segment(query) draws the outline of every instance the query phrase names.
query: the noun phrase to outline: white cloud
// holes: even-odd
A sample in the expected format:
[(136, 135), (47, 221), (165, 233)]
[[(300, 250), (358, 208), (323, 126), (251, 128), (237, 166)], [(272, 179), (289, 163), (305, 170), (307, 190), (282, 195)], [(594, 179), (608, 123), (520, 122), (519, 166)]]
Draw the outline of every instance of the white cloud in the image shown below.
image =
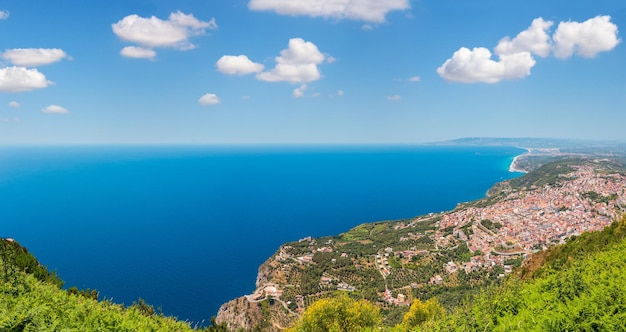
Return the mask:
[(409, 80), (407, 81), (412, 82), (419, 82), (421, 80), (420, 76), (413, 76), (407, 79)]
[[(183, 50), (193, 49), (196, 46), (188, 40), (193, 36), (204, 34), (206, 29), (216, 29), (217, 25), (214, 18), (207, 22), (201, 21), (197, 19), (191, 14), (185, 14), (179, 11), (175, 13), (171, 13), (167, 20), (162, 20), (154, 16), (146, 19), (135, 14), (127, 16), (112, 25), (113, 32), (123, 40), (136, 43), (144, 48), (167, 47)], [(137, 51), (128, 53), (132, 55), (137, 55)]]
[(565, 59), (575, 54), (588, 58), (593, 57), (600, 52), (609, 51), (616, 47), (621, 41), (617, 36), (618, 32), (617, 26), (610, 22), (610, 16), (597, 16), (582, 23), (576, 22), (560, 22), (556, 31), (550, 38), (549, 30), (554, 24), (550, 21), (545, 21), (541, 17), (534, 19), (530, 27), (520, 33), (514, 38), (506, 37), (500, 40), (494, 51), (499, 57), (498, 61), (491, 59), (491, 53), (488, 49), (481, 47), (470, 50), (464, 47), (460, 49), (437, 70), (440, 76), (449, 81), (470, 83), (475, 82), (495, 83), (507, 79), (521, 78), (530, 75), (530, 71), (536, 62), (530, 53), (546, 58), (552, 50), (555, 57)]
[(344, 91), (340, 89), (340, 91), (339, 89), (336, 93), (337, 96), (344, 96)]
[(225, 74), (234, 75), (245, 75), (253, 73), (257, 73), (261, 72), (264, 68), (263, 64), (256, 63), (251, 61), (247, 56), (243, 55), (236, 56), (228, 55), (224, 55), (217, 61), (216, 66), (217, 70)]
[(140, 47), (134, 46), (128, 46), (123, 48), (120, 52), (120, 54), (126, 57), (132, 58), (153, 59), (156, 57), (156, 52), (153, 50), (149, 48)]
[(294, 89), (293, 93), (293, 97), (295, 98), (299, 98), (304, 96), (304, 92), (307, 90), (307, 86), (306, 84), (302, 84), (301, 86), (295, 89)]
[(371, 25), (369, 24), (365, 24), (361, 26), (361, 29), (365, 31), (369, 31), (374, 29), (375, 28)]
[(387, 99), (391, 101), (400, 101), (402, 99), (401, 96), (396, 94), (397, 95), (388, 96)]
[(339, 19), (349, 19), (369, 22), (380, 23), (384, 22), (386, 14), (392, 11), (409, 9), (410, 5), (409, 0), (304, 0), (250, 0), (248, 6), (250, 10), (267, 11), (273, 11), (280, 14), (289, 15), (302, 15), (314, 17), (321, 17)]
[(215, 105), (220, 103), (220, 100), (216, 94), (208, 93), (204, 95), (198, 100), (198, 103), (203, 106)]
[(618, 31), (618, 27), (614, 24), (610, 22), (611, 16), (597, 16), (582, 23), (576, 22), (560, 22), (553, 37), (554, 41), (554, 55), (558, 58), (567, 58), (571, 56), (575, 53), (580, 56), (588, 58), (596, 56), (600, 52), (611, 50), (622, 41), (617, 37)]
[(491, 57), (491, 53), (488, 49), (480, 47), (470, 50), (467, 48), (463, 47), (454, 53), (453, 57), (445, 62), (442, 66), (437, 69), (437, 73), (443, 78), (449, 81), (468, 83), (478, 82), (495, 83), (507, 79), (515, 79), (522, 78), (530, 74), (530, 70), (536, 63), (529, 52), (523, 52), (506, 55), (500, 55), (499, 61), (494, 61)]
[(60, 106), (56, 105), (50, 105), (43, 109), (42, 108), (42, 112), (46, 113), (63, 114), (68, 114), (69, 112), (68, 110)]
[(35, 69), (28, 69), (24, 67), (18, 67), (14, 66), (10, 67), (0, 68), (0, 92), (19, 92), (28, 91), (40, 88), (44, 88), (51, 84), (42, 73)]
[(526, 30), (521, 32), (512, 40), (508, 36), (502, 39), (495, 48), (495, 53), (499, 55), (509, 55), (522, 52), (529, 52), (546, 58), (549, 55), (551, 48), (550, 36), (548, 35), (548, 31), (553, 24), (553, 22), (544, 20), (540, 17), (533, 20), (530, 27)]
[(192, 29), (190, 33), (196, 34), (200, 34), (204, 33), (205, 28), (212, 30), (217, 29), (217, 25), (214, 17), (208, 22), (204, 22), (197, 19), (191, 14), (185, 14), (179, 11), (175, 13), (171, 13), (169, 19), (174, 25), (182, 27), (188, 27)]
[(275, 58), (277, 64), (274, 69), (257, 74), (257, 79), (272, 82), (285, 81), (293, 83), (304, 83), (319, 80), (321, 76), (317, 65), (324, 62), (326, 56), (319, 51), (316, 45), (311, 42), (307, 42), (300, 38), (292, 38), (289, 42), (289, 47), (281, 52), (281, 55)]
[(10, 14), (9, 12), (4, 10), (0, 10), (0, 20), (3, 20), (8, 18)]
[(28, 67), (46, 65), (66, 59), (72, 59), (62, 49), (27, 48), (29, 49), (10, 49), (1, 54), (2, 57), (17, 66), (23, 66)]
[(13, 108), (17, 108), (21, 107), (21, 104), (18, 102), (14, 101), (10, 101), (8, 104), (8, 106)]

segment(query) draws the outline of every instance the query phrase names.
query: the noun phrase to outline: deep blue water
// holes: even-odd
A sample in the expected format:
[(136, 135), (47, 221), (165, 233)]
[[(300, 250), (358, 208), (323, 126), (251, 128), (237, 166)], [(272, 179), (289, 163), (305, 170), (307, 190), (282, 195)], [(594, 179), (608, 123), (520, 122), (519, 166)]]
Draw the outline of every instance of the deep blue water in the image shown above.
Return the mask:
[(253, 291), (258, 266), (283, 243), (307, 236), (336, 235), (364, 222), (405, 218), (452, 209), (459, 202), (481, 198), (493, 183), (519, 175), (507, 172), (512, 159), (525, 150), (508, 147), (348, 146), (344, 147), (239, 147), (151, 146), (15, 147), (0, 147), (0, 237), (13, 237), (35, 254), (44, 265), (56, 270), (68, 286), (99, 289), (101, 297), (129, 305), (140, 297), (162, 309), (164, 313), (195, 322), (208, 321), (223, 302)]

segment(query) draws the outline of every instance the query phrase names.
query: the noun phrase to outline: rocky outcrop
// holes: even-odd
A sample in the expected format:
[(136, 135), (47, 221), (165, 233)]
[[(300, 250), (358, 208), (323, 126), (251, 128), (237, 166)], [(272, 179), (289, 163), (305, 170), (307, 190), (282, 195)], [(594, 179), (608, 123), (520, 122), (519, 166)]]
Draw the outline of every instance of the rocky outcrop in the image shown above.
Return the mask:
[(232, 300), (222, 305), (219, 310), (215, 321), (219, 324), (225, 324), (229, 330), (233, 331), (241, 329), (248, 331), (260, 325), (262, 314), (260, 306), (255, 303), (250, 303), (245, 296)]
[(230, 301), (221, 306), (216, 317), (216, 323), (221, 324), (225, 324), (229, 330), (234, 331), (242, 330), (247, 331), (255, 330), (272, 331), (280, 331), (291, 325), (299, 315), (287, 308), (287, 304), (280, 300), (280, 294), (272, 280), (276, 271), (276, 254), (273, 255), (259, 267), (256, 282), (256, 290), (250, 295), (243, 296)]

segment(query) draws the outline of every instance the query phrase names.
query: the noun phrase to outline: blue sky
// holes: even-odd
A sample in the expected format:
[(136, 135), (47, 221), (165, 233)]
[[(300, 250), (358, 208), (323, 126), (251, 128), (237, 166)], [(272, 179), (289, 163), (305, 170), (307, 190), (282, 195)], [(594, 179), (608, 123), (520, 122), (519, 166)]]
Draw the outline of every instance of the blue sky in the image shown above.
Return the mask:
[(0, 0), (0, 144), (149, 144), (380, 143), (416, 143), (470, 136), (609, 139), (626, 140), (626, 52), (621, 31), (626, 25), (626, 3), (622, 0), (525, 1), (304, 0), (179, 0), (175, 1), (137, 0), (62, 0), (56, 1)]

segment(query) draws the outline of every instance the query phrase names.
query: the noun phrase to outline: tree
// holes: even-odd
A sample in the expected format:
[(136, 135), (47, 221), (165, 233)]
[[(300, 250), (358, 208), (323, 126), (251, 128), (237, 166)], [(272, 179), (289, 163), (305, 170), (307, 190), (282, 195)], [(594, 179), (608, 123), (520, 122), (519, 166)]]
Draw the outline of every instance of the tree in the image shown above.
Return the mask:
[(407, 331), (413, 328), (423, 324), (428, 321), (431, 321), (443, 315), (444, 313), (444, 309), (439, 303), (436, 298), (432, 298), (424, 302), (418, 299), (414, 300), (410, 308), (408, 313), (406, 313), (403, 319), (402, 326)]
[(331, 331), (344, 332), (361, 331), (365, 329), (371, 329), (380, 325), (382, 320), (379, 308), (373, 304), (365, 300), (352, 300), (346, 295), (342, 295), (336, 298), (331, 298), (321, 299), (313, 303), (303, 314), (301, 318), (290, 331), (321, 332)]

